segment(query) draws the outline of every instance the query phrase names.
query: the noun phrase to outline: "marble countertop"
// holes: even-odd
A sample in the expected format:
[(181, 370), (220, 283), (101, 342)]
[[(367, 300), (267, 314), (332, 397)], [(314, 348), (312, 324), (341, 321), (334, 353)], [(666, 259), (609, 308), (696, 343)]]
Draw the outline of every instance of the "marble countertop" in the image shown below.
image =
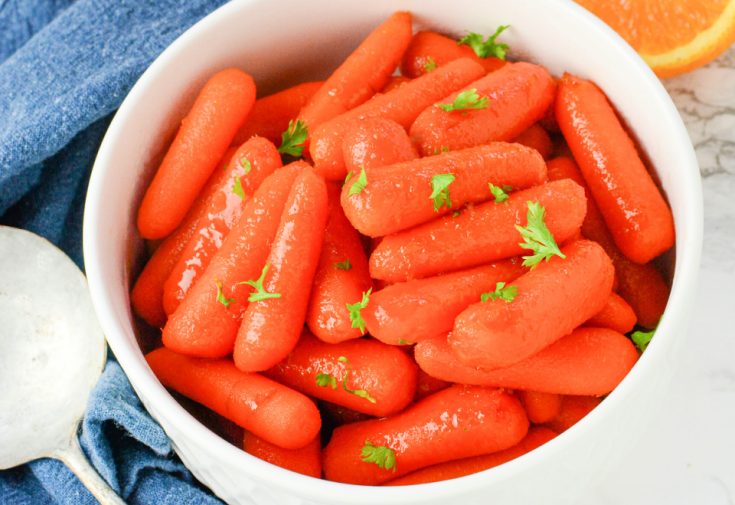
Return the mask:
[(735, 142), (735, 45), (716, 61), (697, 71), (664, 82), (684, 118), (697, 154), (703, 179), (704, 203), (704, 244), (697, 305), (687, 335), (685, 355), (657, 420), (652, 423), (642, 441), (616, 472), (606, 478), (605, 483), (589, 491), (580, 504), (619, 505), (735, 505), (735, 288)]

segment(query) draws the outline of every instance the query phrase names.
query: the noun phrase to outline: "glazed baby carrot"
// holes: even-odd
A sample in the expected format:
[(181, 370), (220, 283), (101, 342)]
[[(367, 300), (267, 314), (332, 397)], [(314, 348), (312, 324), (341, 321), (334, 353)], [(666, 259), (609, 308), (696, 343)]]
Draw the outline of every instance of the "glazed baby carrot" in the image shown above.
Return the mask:
[(493, 201), (461, 210), (457, 216), (450, 215), (383, 238), (370, 257), (370, 270), (372, 278), (393, 282), (426, 277), (523, 254), (525, 250), (521, 246), (522, 238), (515, 227), (524, 223), (528, 208), (528, 202), (538, 202), (545, 210), (545, 224), (559, 244), (577, 232), (585, 215), (586, 203), (582, 188), (572, 181), (557, 181), (510, 194), (509, 198), (501, 203)]
[(561, 248), (561, 255), (555, 255), (512, 282), (514, 290), (512, 299), (500, 297), (473, 304), (457, 316), (452, 333), (449, 338), (450, 345), (462, 362), (488, 369), (506, 367), (529, 357), (566, 335), (602, 309), (610, 295), (612, 289), (614, 270), (611, 260), (596, 242), (581, 240)]
[(525, 409), (530, 422), (534, 424), (541, 424), (549, 421), (556, 417), (560, 412), (562, 399), (561, 395), (550, 393), (546, 393), (535, 391), (518, 391), (517, 394), (521, 403)]
[(189, 289), (207, 267), (211, 258), (221, 246), (222, 242), (239, 218), (245, 204), (266, 177), (282, 165), (280, 155), (273, 143), (261, 137), (252, 137), (236, 150), (226, 169), (228, 175), (213, 195), (197, 224), (192, 238), (182, 252), (177, 263), (164, 285), (164, 308), (167, 314), (173, 313)]
[(180, 355), (163, 347), (146, 355), (147, 362), (162, 384), (207, 407), (271, 443), (287, 449), (295, 449), (306, 446), (318, 435), (321, 425), (320, 414), (315, 404), (304, 395), (258, 374), (244, 373), (238, 370), (229, 359), (205, 360)]
[(368, 118), (356, 121), (346, 130), (342, 146), (343, 156), (347, 170), (355, 174), (359, 174), (362, 168), (380, 167), (396, 163), (415, 159), (417, 154), (404, 128), (394, 121), (382, 118)]
[(604, 93), (591, 82), (565, 73), (560, 82), (555, 108), (557, 120), (564, 136), (579, 166), (593, 196), (618, 247), (628, 258), (637, 263), (645, 263), (672, 247), (674, 243), (674, 227), (672, 214), (662, 195), (640, 158), (633, 142), (624, 129)]
[(549, 422), (547, 426), (558, 433), (562, 433), (578, 422), (602, 402), (602, 398), (591, 396), (564, 396), (562, 399), (561, 409), (557, 417)]
[(384, 94), (377, 96), (360, 106), (327, 122), (315, 129), (310, 130), (310, 141), (309, 152), (318, 173), (331, 180), (343, 180), (347, 172), (344, 163), (342, 147), (345, 132), (355, 120), (380, 117), (394, 121), (405, 128), (409, 127), (416, 118), (424, 109), (447, 95), (484, 75), (484, 71), (481, 65), (467, 58), (462, 58), (446, 65), (429, 74), (413, 80)]
[(585, 326), (609, 328), (622, 333), (628, 333), (633, 329), (636, 323), (636, 319), (635, 312), (625, 300), (615, 293), (612, 292), (605, 305), (600, 311), (585, 322)]
[(375, 237), (391, 234), (431, 220), (439, 216), (460, 208), (467, 203), (477, 203), (494, 198), (490, 184), (501, 189), (511, 187), (516, 190), (538, 185), (546, 181), (546, 166), (541, 156), (534, 150), (521, 145), (498, 142), (485, 145), (442, 153), (436, 156), (427, 157), (354, 173), (352, 178), (343, 186), (341, 201), (347, 218), (362, 234)]
[(386, 93), (391, 90), (396, 88), (409, 81), (409, 78), (401, 75), (392, 75), (389, 79), (387, 83), (380, 92), (382, 93)]
[(262, 272), (246, 281), (254, 288), (249, 297), (250, 304), (244, 313), (235, 344), (233, 356), (236, 366), (243, 371), (259, 371), (268, 369), (286, 357), (296, 345), (304, 325), (311, 287), (318, 264), (324, 236), (328, 207), (326, 183), (310, 167), (302, 171), (295, 181), (287, 199), (268, 259), (262, 263)]
[(138, 212), (138, 229), (143, 237), (152, 239), (165, 237), (175, 230), (181, 222), (232, 141), (237, 131), (245, 120), (255, 100), (255, 84), (251, 76), (235, 68), (230, 68), (219, 72), (209, 79), (200, 92), (187, 116), (182, 120), (182, 124), (146, 192)]
[(511, 259), (443, 275), (393, 284), (371, 294), (370, 302), (364, 311), (364, 320), (370, 335), (388, 344), (398, 345), (417, 342), (430, 337), (446, 333), (452, 329), (456, 316), (471, 304), (480, 300), (483, 293), (494, 291), (497, 282), (511, 282), (525, 271), (519, 259)]
[(339, 201), (340, 190), (334, 182), (327, 185), (329, 207), (328, 216), (319, 263), (314, 278), (306, 319), (306, 323), (313, 334), (325, 342), (334, 343), (359, 337), (364, 334), (364, 327), (353, 323), (348, 306), (361, 302), (364, 293), (368, 292), (372, 287), (367, 260), (360, 237), (345, 217)]
[(541, 118), (554, 99), (555, 84), (547, 69), (524, 61), (507, 65), (466, 86), (463, 90), (453, 93), (427, 108), (416, 118), (409, 132), (421, 155), (427, 156), (445, 149), (453, 150), (485, 144), (492, 141), (510, 141)]
[(475, 473), (495, 467), (519, 457), (546, 443), (557, 435), (553, 430), (543, 427), (531, 427), (525, 437), (517, 444), (510, 448), (490, 454), (455, 460), (427, 467), (388, 482), (384, 485), (390, 486), (407, 485), (414, 485), (452, 479)]
[(502, 59), (490, 56), (483, 58), (479, 57), (468, 44), (460, 44), (455, 40), (435, 32), (427, 31), (421, 31), (415, 34), (401, 61), (401, 74), (414, 78), (435, 70), (439, 66), (463, 57), (471, 58), (481, 64), (488, 73), (502, 67), (506, 62)]
[(513, 142), (518, 143), (536, 150), (544, 159), (548, 159), (551, 155), (554, 147), (551, 139), (545, 129), (540, 124), (536, 123), (525, 130), (514, 139)]
[(508, 367), (489, 371), (463, 364), (452, 351), (445, 336), (424, 340), (415, 346), (415, 358), (422, 370), (435, 377), (451, 382), (491, 386), (558, 394), (603, 395), (613, 390), (629, 371), (638, 359), (638, 352), (628, 338), (612, 330), (601, 328), (579, 328), (531, 357)]
[(304, 447), (297, 449), (285, 449), (269, 442), (258, 436), (246, 431), (243, 437), (242, 446), (244, 451), (260, 459), (285, 469), (305, 475), (317, 478), (321, 478), (321, 449), (320, 436), (316, 437)]
[(248, 117), (233, 139), (233, 145), (240, 145), (253, 136), (262, 136), (277, 145), (281, 139), (281, 134), (287, 129), (289, 121), (295, 119), (302, 108), (322, 85), (324, 81), (305, 82), (256, 100)]
[(285, 360), (265, 373), (271, 378), (306, 394), (372, 416), (388, 416), (400, 412), (414, 399), (417, 382), (417, 367), (411, 358), (399, 348), (370, 339), (362, 339), (333, 344), (325, 343), (304, 332), (298, 344)]
[(163, 344), (179, 353), (202, 357), (224, 357), (232, 352), (242, 313), (246, 308), (250, 287), (239, 283), (259, 276), (278, 227), (283, 209), (292, 185), (299, 172), (309, 165), (303, 162), (297, 162), (276, 171), (261, 184), (253, 198), (248, 201), (238, 222), (225, 239), (220, 249), (174, 313), (170, 317), (163, 330)]
[(131, 292), (131, 303), (135, 312), (153, 327), (162, 328), (166, 322), (167, 315), (164, 309), (163, 300), (164, 285), (189, 241), (202, 214), (207, 207), (214, 194), (226, 178), (226, 173), (224, 169), (235, 150), (229, 147), (219, 164), (223, 169), (215, 171), (202, 192), (179, 227), (159, 245), (146, 264), (138, 278)]
[(450, 383), (431, 376), (419, 368), (417, 378), (417, 383), (415, 401), (418, 401), (437, 392), (445, 389), (452, 385)]
[(669, 289), (660, 272), (651, 264), (642, 265), (631, 261), (620, 252), (611, 236), (596, 204), (590, 197), (589, 190), (576, 163), (567, 157), (559, 157), (547, 162), (549, 180), (557, 180), (567, 178), (572, 179), (583, 187), (588, 198), (588, 210), (582, 225), (583, 234), (588, 238), (597, 242), (602, 246), (613, 261), (615, 267), (619, 293), (632, 307), (640, 325), (650, 328), (655, 327), (663, 314), (668, 299)]
[(409, 12), (397, 12), (369, 34), (363, 41), (332, 74), (316, 92), (300, 112), (299, 119), (303, 120), (311, 132), (322, 123), (363, 103), (383, 88), (398, 64), (411, 39), (412, 33), (412, 18)]
[(336, 428), (329, 443), (323, 451), (323, 468), (326, 479), (339, 482), (367, 485), (376, 485), (425, 467), (447, 461), (503, 450), (517, 444), (527, 433), (528, 421), (521, 405), (513, 396), (500, 390), (458, 385), (454, 385), (423, 400), (393, 417), (350, 424)]

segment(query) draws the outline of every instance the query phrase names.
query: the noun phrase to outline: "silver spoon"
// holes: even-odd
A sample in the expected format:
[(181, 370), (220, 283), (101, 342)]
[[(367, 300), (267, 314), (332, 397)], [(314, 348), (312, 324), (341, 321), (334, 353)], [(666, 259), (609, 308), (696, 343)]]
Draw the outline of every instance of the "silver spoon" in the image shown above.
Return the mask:
[(77, 431), (91, 391), (103, 370), (106, 354), (106, 344), (94, 312), (84, 275), (66, 255), (46, 240), (24, 230), (0, 226), (0, 469), (7, 469), (38, 458), (49, 457), (59, 459), (67, 465), (102, 504), (123, 505), (124, 503), (105, 482), (88, 462), (77, 440)]

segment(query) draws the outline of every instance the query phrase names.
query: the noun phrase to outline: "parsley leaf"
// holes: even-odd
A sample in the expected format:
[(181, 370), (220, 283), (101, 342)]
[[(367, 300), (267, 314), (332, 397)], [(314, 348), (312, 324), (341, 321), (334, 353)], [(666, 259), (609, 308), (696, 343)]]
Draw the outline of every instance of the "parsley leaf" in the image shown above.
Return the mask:
[(648, 332), (642, 331), (636, 331), (631, 334), (631, 338), (633, 342), (640, 351), (641, 353), (645, 351), (654, 335), (656, 330), (654, 329)]
[(555, 255), (564, 259), (566, 257), (560, 250), (544, 221), (545, 208), (537, 202), (528, 201), (527, 226), (523, 227), (519, 225), (515, 226), (525, 241), (519, 244), (522, 248), (531, 250), (534, 254), (533, 255), (523, 256), (524, 260), (522, 264), (533, 269), (543, 260), (549, 261), (550, 258)]
[[(348, 196), (356, 195), (361, 193), (365, 188), (367, 184), (367, 177), (364, 166), (362, 167), (359, 175), (350, 188), (348, 192)], [(348, 180), (352, 180), (351, 176)]]
[(495, 291), (481, 294), (481, 302), (485, 302), (490, 299), (494, 300), (499, 299), (503, 300), (507, 303), (513, 302), (518, 293), (518, 287), (511, 285), (506, 287), (506, 282), (497, 282), (496, 284)]
[(217, 290), (216, 300), (227, 308), (237, 300), (234, 298), (228, 298), (224, 296), (222, 282), (218, 280), (215, 280), (215, 283)]
[(437, 64), (435, 60), (430, 56), (428, 56), (423, 68), (426, 73), (430, 72), (436, 69), (437, 68)]
[(250, 161), (245, 157), (244, 156), (239, 159), (240, 166), (244, 169), (244, 175), (248, 175), (251, 171), (252, 169), (252, 165)]
[(293, 120), (290, 120), (287, 129), (281, 135), (282, 140), (278, 152), (282, 154), (287, 154), (296, 157), (301, 157), (304, 149), (304, 144), (306, 141), (308, 134), (308, 130), (306, 124), (301, 120), (297, 120), (295, 124), (294, 124)]
[(337, 380), (333, 375), (329, 374), (321, 373), (316, 374), (316, 382), (317, 386), (322, 387), (331, 387), (334, 391), (337, 387)]
[(281, 293), (271, 293), (266, 291), (263, 286), (264, 280), (270, 265), (266, 263), (259, 278), (254, 281), (250, 280), (241, 282), (238, 284), (245, 284), (253, 287), (256, 291), (251, 293), (248, 298), (248, 302), (255, 302), (268, 299), (281, 298)]
[(396, 456), (393, 450), (384, 446), (375, 446), (367, 439), (361, 450), (361, 458), (363, 462), (376, 464), (379, 468), (387, 470), (393, 470), (395, 473), (396, 461)]
[(446, 174), (439, 174), (432, 176), (431, 183), (432, 192), (429, 198), (433, 200), (434, 210), (437, 213), (444, 204), (448, 210), (452, 207), (449, 191), (449, 185), (455, 180), (455, 176), (450, 173)]
[(456, 97), (453, 103), (445, 104), (437, 104), (438, 107), (447, 112), (474, 109), (482, 109), (488, 106), (489, 97), (480, 97), (475, 88), (473, 88), (459, 93)]
[(412, 345), (415, 343), (406, 340), (402, 338), (398, 341), (399, 346), (400, 345)]
[(232, 192), (236, 195), (242, 199), (244, 199), (245, 195), (241, 180), (241, 177), (236, 177), (233, 184), (232, 188)]
[(349, 360), (344, 356), (338, 357), (338, 361), (346, 365), (346, 371), (343, 377), (342, 384), (344, 390), (354, 395), (365, 399), (374, 404), (377, 402), (367, 391), (362, 389), (354, 390), (347, 386), (347, 382), (350, 371)]
[(349, 259), (344, 260), (346, 261), (338, 262), (334, 263), (334, 267), (340, 270), (349, 271), (352, 267), (351, 263)]
[[(496, 186), (489, 182), (488, 184), (490, 191), (494, 198), (496, 203), (501, 203), (507, 200), (509, 196), (506, 190), (510, 186), (506, 186), (500, 187)], [(511, 191), (509, 188), (507, 191)]]
[(361, 301), (353, 304), (345, 304), (348, 310), (352, 328), (359, 328), (361, 332), (365, 333), (365, 322), (361, 315), (361, 309), (366, 308), (369, 302), (369, 297), (372, 291), (371, 287), (365, 292), (363, 292)]
[(492, 56), (502, 60), (506, 60), (506, 53), (509, 48), (507, 44), (501, 43), (496, 43), (496, 38), (510, 26), (508, 25), (500, 25), (497, 29), (485, 42), (483, 36), (477, 33), (470, 33), (458, 41), (458, 45), (467, 45), (472, 48), (478, 57), (483, 58), (487, 58)]

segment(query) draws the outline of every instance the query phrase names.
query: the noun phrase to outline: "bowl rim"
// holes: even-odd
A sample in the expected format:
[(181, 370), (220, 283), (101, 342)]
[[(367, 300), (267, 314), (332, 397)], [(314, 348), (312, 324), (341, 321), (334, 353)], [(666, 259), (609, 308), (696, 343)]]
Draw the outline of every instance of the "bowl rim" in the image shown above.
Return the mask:
[(267, 463), (250, 455), (216, 435), (197, 420), (173, 398), (152, 373), (139, 348), (126, 343), (128, 332), (135, 332), (130, 323), (127, 329), (118, 323), (118, 316), (106, 297), (107, 290), (98, 242), (104, 223), (99, 211), (106, 178), (115, 165), (110, 153), (123, 125), (134, 111), (139, 98), (149, 86), (154, 85), (161, 71), (188, 41), (239, 10), (266, 0), (234, 0), (217, 8), (184, 32), (160, 54), (140, 77), (124, 100), (108, 128), (95, 160), (85, 204), (83, 231), (84, 256), (89, 286), (95, 309), (111, 349), (136, 391), (145, 391), (140, 400), (156, 405), (156, 411), (185, 434), (188, 440), (232, 466), (242, 467), (252, 479), (311, 500), (329, 499), (336, 502), (349, 495), (353, 503), (411, 503), (453, 495), (491, 486), (543, 460), (560, 454), (574, 435), (588, 431), (623, 399), (649, 369), (665, 360), (665, 348), (676, 335), (671, 312), (681, 310), (690, 297), (687, 292), (695, 288), (701, 254), (703, 227), (703, 208), (701, 182), (695, 153), (681, 118), (661, 82), (644, 62), (621, 37), (596, 17), (572, 1), (555, 0), (581, 23), (593, 24), (628, 63), (637, 69), (641, 78), (641, 85), (665, 114), (661, 121), (669, 121), (677, 132), (679, 145), (689, 170), (676, 176), (686, 177), (685, 203), (687, 211), (678, 227), (686, 228), (691, 234), (690, 240), (683, 244), (677, 240), (676, 259), (671, 291), (666, 310), (659, 325), (657, 337), (616, 389), (595, 409), (571, 429), (561, 434), (537, 449), (497, 467), (459, 478), (427, 484), (391, 487), (360, 486), (338, 483), (301, 475)]

